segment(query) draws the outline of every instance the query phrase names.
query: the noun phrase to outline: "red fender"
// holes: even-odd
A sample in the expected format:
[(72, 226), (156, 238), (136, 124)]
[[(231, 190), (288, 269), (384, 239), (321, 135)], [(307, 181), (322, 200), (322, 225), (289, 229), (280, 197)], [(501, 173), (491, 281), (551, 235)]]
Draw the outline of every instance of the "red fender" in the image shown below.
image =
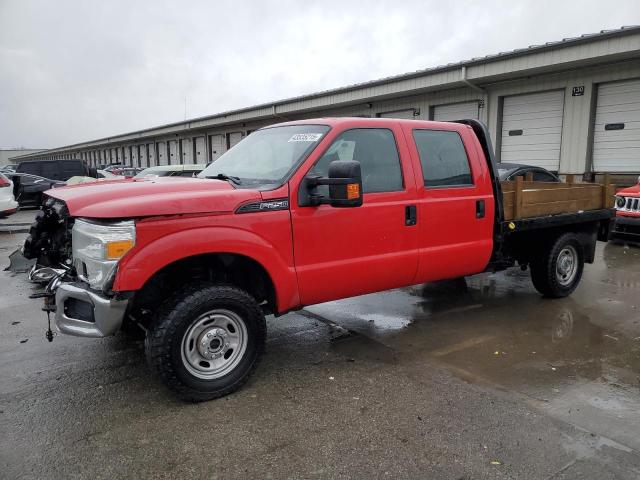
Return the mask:
[(293, 264), (288, 264), (276, 247), (261, 237), (248, 231), (235, 228), (213, 226), (196, 228), (179, 231), (154, 239), (147, 243), (138, 244), (120, 261), (113, 288), (114, 291), (135, 291), (141, 289), (152, 276), (166, 266), (179, 260), (196, 255), (212, 253), (227, 253), (243, 255), (259, 263), (266, 271), (270, 277), (276, 293), (277, 309), (281, 313), (300, 304), (296, 274)]

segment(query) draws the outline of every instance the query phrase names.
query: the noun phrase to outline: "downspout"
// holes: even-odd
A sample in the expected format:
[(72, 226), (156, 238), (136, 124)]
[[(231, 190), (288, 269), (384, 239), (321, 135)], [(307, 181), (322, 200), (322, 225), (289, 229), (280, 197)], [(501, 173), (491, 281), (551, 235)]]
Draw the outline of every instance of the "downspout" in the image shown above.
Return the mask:
[(476, 85), (468, 80), (466, 76), (466, 66), (462, 66), (461, 69), (461, 81), (466, 85), (474, 90), (483, 94), (486, 93), (484, 89)]

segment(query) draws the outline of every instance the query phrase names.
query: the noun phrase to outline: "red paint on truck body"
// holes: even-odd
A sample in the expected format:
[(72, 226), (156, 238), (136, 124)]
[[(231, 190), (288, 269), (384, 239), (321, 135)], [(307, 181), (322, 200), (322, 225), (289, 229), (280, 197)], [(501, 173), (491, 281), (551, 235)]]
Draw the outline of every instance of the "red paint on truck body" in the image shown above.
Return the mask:
[[(65, 201), (72, 216), (99, 218), (137, 218), (136, 244), (120, 262), (113, 287), (114, 291), (137, 291), (160, 269), (183, 258), (208, 253), (234, 253), (252, 258), (266, 269), (275, 287), (278, 313), (306, 305), (428, 281), (478, 273), (486, 268), (493, 246), (494, 201), (488, 164), (478, 140), (470, 127), (460, 124), (390, 119), (328, 118), (293, 122), (287, 124), (323, 124), (332, 127), (304, 162), (284, 185), (272, 191), (242, 190), (220, 180), (175, 178), (120, 182), (107, 185), (94, 184), (48, 191), (48, 195)], [(363, 206), (354, 208), (333, 208), (329, 206), (299, 207), (297, 199), (301, 181), (339, 134), (353, 128), (386, 128), (393, 133), (399, 153), (404, 186), (401, 192), (365, 193)], [(424, 188), (420, 159), (412, 136), (413, 129), (453, 130), (461, 136), (470, 162), (474, 183), (473, 187), (429, 189)], [(236, 214), (237, 207), (254, 201), (289, 198), (289, 210)], [(417, 207), (417, 225), (404, 224), (407, 206)], [(485, 202), (485, 218), (476, 218), (476, 203), (479, 199)]]

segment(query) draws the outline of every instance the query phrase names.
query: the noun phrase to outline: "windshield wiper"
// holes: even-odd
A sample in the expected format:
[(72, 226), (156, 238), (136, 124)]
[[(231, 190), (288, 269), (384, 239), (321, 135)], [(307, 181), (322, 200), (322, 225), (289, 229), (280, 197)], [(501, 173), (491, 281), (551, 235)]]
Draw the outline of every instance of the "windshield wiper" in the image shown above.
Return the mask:
[(241, 180), (239, 177), (227, 175), (223, 173), (220, 173), (214, 176), (207, 176), (204, 178), (211, 179), (216, 179), (220, 180), (229, 181), (234, 184), (236, 185), (240, 185), (241, 184)]

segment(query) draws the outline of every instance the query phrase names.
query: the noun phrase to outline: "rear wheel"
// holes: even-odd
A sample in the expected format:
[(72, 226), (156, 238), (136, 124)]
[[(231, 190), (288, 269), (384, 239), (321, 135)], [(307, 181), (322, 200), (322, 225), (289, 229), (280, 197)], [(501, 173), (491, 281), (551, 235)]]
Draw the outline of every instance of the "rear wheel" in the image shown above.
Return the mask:
[(584, 253), (582, 245), (574, 233), (566, 233), (545, 245), (531, 264), (531, 277), (535, 288), (545, 296), (555, 298), (565, 297), (572, 293), (580, 282), (584, 266)]
[(150, 364), (160, 375), (165, 384), (186, 401), (205, 401), (226, 395), (240, 388), (254, 371), (263, 352), (266, 334), (266, 326), (263, 312), (253, 297), (237, 287), (206, 285), (184, 290), (165, 302), (160, 309), (157, 319), (149, 330), (146, 345), (147, 357)]

